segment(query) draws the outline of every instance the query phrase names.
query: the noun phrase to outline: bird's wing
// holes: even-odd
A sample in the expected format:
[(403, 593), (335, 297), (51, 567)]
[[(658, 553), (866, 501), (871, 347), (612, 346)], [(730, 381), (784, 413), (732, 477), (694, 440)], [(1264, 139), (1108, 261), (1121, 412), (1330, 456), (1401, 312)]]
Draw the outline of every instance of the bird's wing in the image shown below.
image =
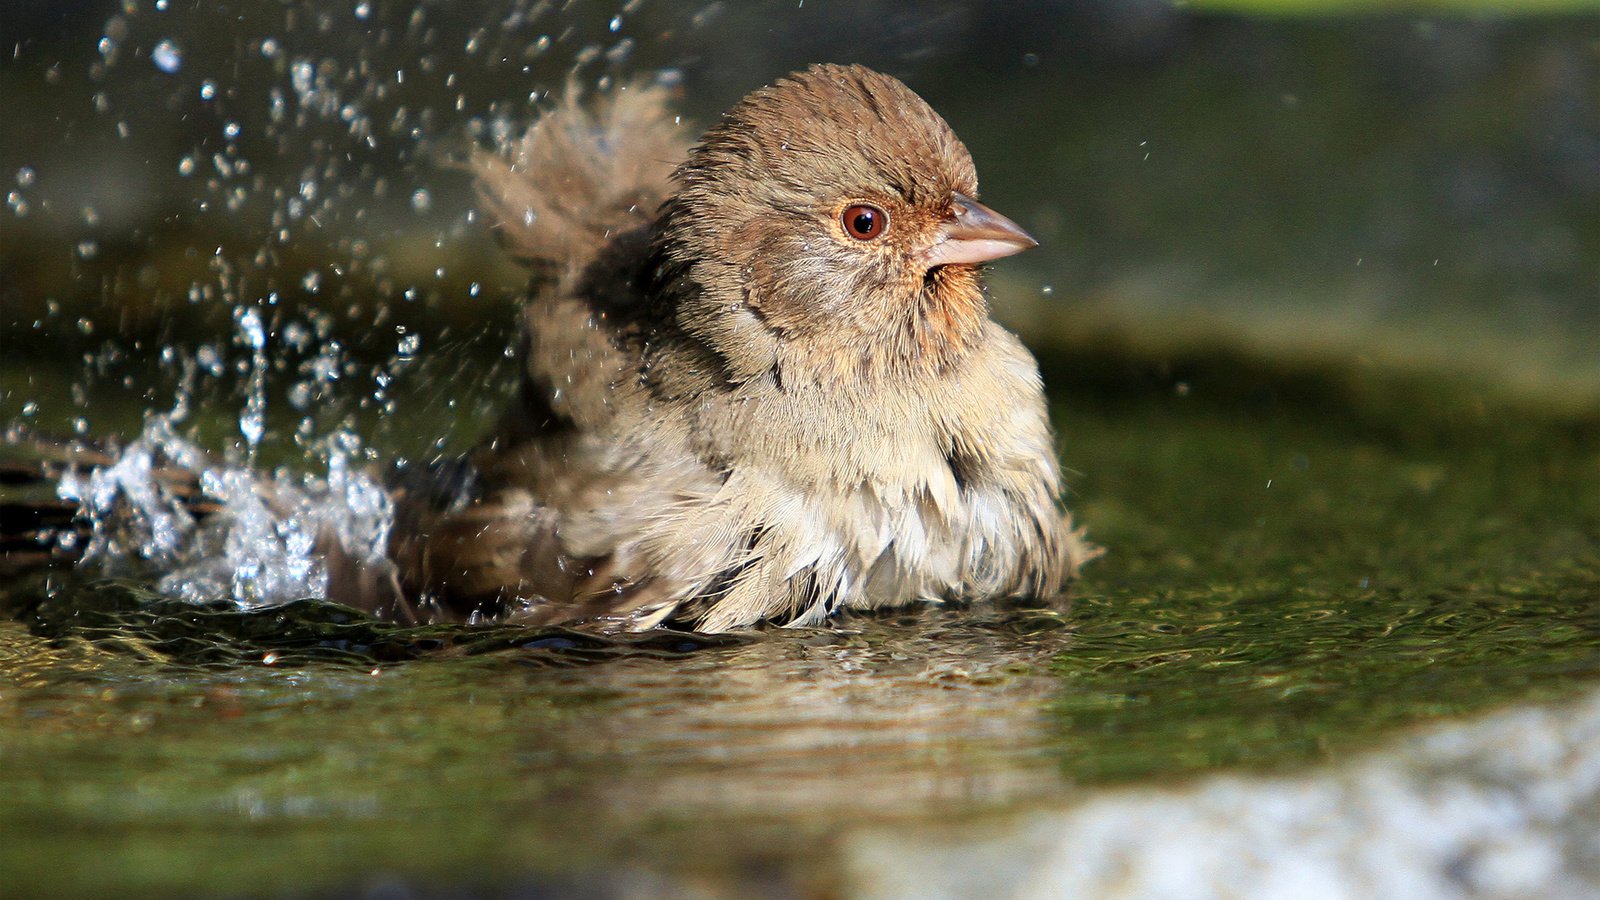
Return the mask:
[(602, 618), (630, 627), (648, 627), (676, 610), (719, 566), (686, 569), (662, 559), (647, 535), (672, 528), (683, 508), (699, 509), (721, 480), (685, 452), (661, 444), (620, 449), (605, 436), (567, 433), (477, 455), (473, 482), (450, 508), (431, 512), (411, 505), (427, 496), (402, 489), (397, 501), (400, 521), (391, 549), (408, 593), (425, 605), (425, 616), (452, 619), (479, 617), (543, 624)]
[(640, 362), (637, 348), (627, 346), (633, 323), (650, 314), (641, 277), (649, 247), (649, 230), (672, 187), (672, 171), (687, 153), (688, 140), (663, 87), (639, 81), (586, 97), (575, 84), (504, 154), (480, 154), (473, 163), (481, 206), (509, 251), (536, 273), (525, 312), (524, 351), (526, 378), (522, 399), (509, 411), (496, 440), (513, 445), (566, 430), (592, 431), (611, 419), (619, 402), (616, 389), (636, 379)]

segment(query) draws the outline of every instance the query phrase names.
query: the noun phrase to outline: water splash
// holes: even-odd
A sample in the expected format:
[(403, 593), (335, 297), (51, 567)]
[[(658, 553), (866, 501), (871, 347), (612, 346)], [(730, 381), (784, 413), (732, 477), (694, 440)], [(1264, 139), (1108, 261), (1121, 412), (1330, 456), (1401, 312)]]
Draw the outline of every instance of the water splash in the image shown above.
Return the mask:
[(258, 448), (265, 433), (265, 382), (268, 364), (266, 353), (267, 330), (262, 321), (259, 310), (253, 307), (235, 308), (235, 319), (237, 327), (237, 342), (250, 351), (249, 376), (245, 408), (239, 418), (239, 430), (245, 441), (246, 462), (253, 465)]
[[(368, 565), (383, 565), (393, 504), (370, 471), (380, 446), (395, 460), (440, 453), (457, 426), (477, 438), (476, 402), (486, 373), (438, 390), (453, 418), (425, 437), (391, 433), (409, 382), (426, 379), (438, 347), (474, 341), (509, 346), (506, 298), (523, 290), (525, 274), (501, 262), (472, 214), (471, 190), (452, 161), (478, 147), (518, 136), (550, 88), (577, 76), (603, 86), (634, 62), (636, 34), (671, 34), (679, 12), (639, 10), (637, 0), (564, 5), (517, 0), (465, 15), (368, 3), (301, 3), (229, 12), (198, 6), (169, 10), (124, 3), (94, 33), (85, 58), (92, 97), (77, 128), (121, 141), (108, 159), (149, 158), (159, 165), (110, 177), (84, 200), (53, 205), (76, 212), (64, 230), (82, 295), (129, 313), (112, 323), (75, 299), (42, 301), (35, 331), (70, 334), (85, 361), (66, 398), (24, 396), (21, 417), (38, 432), (138, 434), (102, 465), (70, 473), (58, 486), (91, 523), (88, 558), (97, 566), (158, 581), (162, 592), (192, 600), (231, 597), (246, 608), (330, 593), (327, 552), (335, 548)], [(63, 178), (49, 160), (20, 160), (4, 189), (8, 220), (42, 229)], [(179, 376), (176, 407), (152, 407)], [(290, 468), (263, 472), (276, 459)]]
[(176, 414), (150, 416), (140, 437), (121, 450), (110, 464), (64, 475), (57, 490), (62, 498), (76, 501), (92, 526), (84, 560), (112, 570), (155, 569), (160, 592), (195, 603), (228, 597), (246, 610), (308, 598), (329, 599), (328, 554), (335, 551), (363, 565), (387, 572), (386, 546), (393, 521), (393, 503), (381, 484), (354, 464), (363, 458), (360, 439), (349, 431), (334, 432), (315, 449), (326, 461), (326, 473), (258, 472), (245, 465), (218, 462), (175, 430)]
[(93, 468), (87, 475), (70, 468), (62, 477), (57, 489), (59, 497), (80, 503), (80, 511), (94, 523), (83, 561), (104, 563), (114, 567), (138, 558), (159, 565), (173, 563), (196, 528), (195, 517), (158, 474), (167, 462), (182, 468), (185, 461), (194, 459), (199, 452), (173, 434), (170, 416), (152, 417), (140, 438), (127, 446), (111, 465)]

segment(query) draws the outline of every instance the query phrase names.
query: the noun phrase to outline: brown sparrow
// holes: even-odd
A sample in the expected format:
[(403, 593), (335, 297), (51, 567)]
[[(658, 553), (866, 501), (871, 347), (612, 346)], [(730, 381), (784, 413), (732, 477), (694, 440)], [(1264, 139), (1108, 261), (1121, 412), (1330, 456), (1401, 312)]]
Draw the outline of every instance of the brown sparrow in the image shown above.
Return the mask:
[(839, 609), (870, 609), (925, 601), (1054, 596), (1091, 554), (1060, 506), (1060, 475), (1036, 362), (1015, 337), (990, 319), (979, 266), (1037, 245), (1019, 226), (978, 202), (974, 162), (948, 125), (902, 82), (859, 66), (818, 65), (749, 94), (686, 151), (662, 90), (639, 84), (616, 90), (586, 108), (573, 90), (506, 156), (484, 155), (474, 162), (482, 204), (510, 251), (537, 272), (526, 310), (525, 369), (520, 399), (444, 495), (435, 487), (397, 491), (400, 516), (391, 546), (405, 596), (421, 599), (421, 616), (496, 616), (535, 623), (593, 619), (636, 630), (668, 621), (714, 632), (762, 623), (816, 624)]

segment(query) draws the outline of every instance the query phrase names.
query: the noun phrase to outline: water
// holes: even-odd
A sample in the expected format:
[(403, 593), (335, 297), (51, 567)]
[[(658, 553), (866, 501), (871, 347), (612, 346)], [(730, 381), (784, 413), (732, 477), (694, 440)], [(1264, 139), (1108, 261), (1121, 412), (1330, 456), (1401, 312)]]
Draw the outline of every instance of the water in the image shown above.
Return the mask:
[[(420, 881), (502, 882), (508, 878), (571, 878), (597, 883), (680, 859), (691, 864), (666, 876), (734, 878), (748, 865), (772, 865), (789, 877), (808, 860), (777, 848), (822, 842), (845, 822), (913, 820), (1035, 795), (1060, 781), (1034, 722), (1052, 683), (1035, 670), (1061, 628), (1019, 639), (1007, 625), (948, 621), (925, 630), (874, 622), (856, 632), (820, 632), (714, 643), (678, 637), (648, 647), (597, 645), (587, 653), (517, 647), (405, 665), (308, 663), (176, 665), (168, 653), (220, 637), (201, 628), (163, 644), (118, 627), (100, 648), (52, 649), (14, 629), (6, 632), (8, 674), (22, 681), (7, 693), (7, 720), (31, 725), (7, 736), (9, 790), (3, 815), (8, 823), (32, 823), (3, 850), (8, 871), (35, 871), (41, 890), (149, 889), (168, 882), (176, 864), (193, 880), (199, 859), (212, 874), (187, 883), (211, 891), (233, 891), (290, 877), (302, 890), (346, 886), (390, 874)], [(73, 858), (53, 875), (25, 864), (43, 851)], [(59, 776), (70, 770), (87, 779), (64, 795)], [(59, 840), (61, 831), (103, 838)], [(105, 759), (108, 738), (122, 748)]]
[[(669, 634), (620, 639), (515, 629), (384, 626), (322, 601), (250, 612), (227, 600), (196, 606), (80, 574), (10, 590), (0, 663), (0, 734), (9, 782), (0, 817), (17, 836), (0, 849), (0, 868), (25, 872), (41, 893), (118, 889), (236, 892), (269, 882), (308, 891), (365, 889), (382, 884), (742, 891), (878, 884), (861, 872), (855, 842), (969, 828), (1009, 846), (1001, 822), (1206, 772), (1285, 773), (1359, 757), (1404, 727), (1509, 703), (1561, 702), (1600, 685), (1600, 423), (1493, 395), (1370, 373), (1345, 384), (1225, 357), (1184, 371), (1192, 390), (1180, 396), (1168, 377), (1118, 378), (1115, 389), (1047, 363), (1079, 509), (1112, 552), (1089, 569), (1070, 610), (951, 610), (844, 621), (834, 628), (709, 638)], [(1222, 372), (1266, 390), (1255, 402), (1207, 398)], [(1405, 399), (1420, 389), (1440, 402), (1412, 412)]]
[[(987, 853), (985, 896), (1081, 846), (1120, 847), (1131, 872), (1200, 872), (1209, 836), (1244, 834), (1266, 873), (1309, 859), (1299, 832), (1268, 827), (1312, 809), (1349, 848), (1317, 882), (1334, 885), (1401, 832), (1427, 839), (1427, 797), (1464, 797), (1456, 812), (1522, 810), (1498, 786), (1582, 810), (1591, 781), (1473, 763), (1426, 748), (1455, 741), (1505, 760), (1503, 731), (1592, 769), (1580, 732), (1600, 680), (1600, 410), (1594, 293), (1593, 20), (1273, 22), (1097, 8), (979, 22), (948, 6), (844, 13), (815, 6), (506, 3), (472, 8), (305, 3), (233, 14), (132, 4), (87, 24), (52, 18), (14, 54), (0, 87), (39, 139), (0, 145), (6, 184), (0, 420), (67, 433), (137, 439), (118, 468), (73, 483), (75, 497), (149, 486), (140, 464), (161, 455), (212, 472), (213, 499), (235, 503), (231, 524), (193, 522), (155, 491), (129, 529), (99, 536), (99, 566), (7, 581), (0, 591), (0, 872), (26, 895), (503, 890), (700, 894), (869, 893), (963, 884), (939, 862)], [(376, 623), (338, 605), (307, 548), (312, 530), (344, 529), (352, 546), (381, 545), (383, 502), (370, 488), (387, 465), (470, 447), (506, 399), (519, 272), (499, 258), (451, 161), (473, 144), (506, 140), (570, 71), (591, 84), (662, 66), (700, 122), (754, 83), (819, 58), (862, 60), (913, 79), (973, 147), (990, 201), (1043, 237), (1047, 249), (999, 267), (999, 309), (1040, 348), (1076, 515), (1106, 548), (1064, 610), (939, 609), (715, 638), (663, 633), (632, 637)], [(1483, 838), (1533, 872), (1579, 870), (1585, 832), (1514, 823)], [(1489, 893), (1516, 882), (1419, 852), (1388, 867), (1395, 877)], [(1421, 725), (1445, 729), (1433, 741), (1394, 743)], [(1434, 765), (1448, 791), (1413, 774)]]

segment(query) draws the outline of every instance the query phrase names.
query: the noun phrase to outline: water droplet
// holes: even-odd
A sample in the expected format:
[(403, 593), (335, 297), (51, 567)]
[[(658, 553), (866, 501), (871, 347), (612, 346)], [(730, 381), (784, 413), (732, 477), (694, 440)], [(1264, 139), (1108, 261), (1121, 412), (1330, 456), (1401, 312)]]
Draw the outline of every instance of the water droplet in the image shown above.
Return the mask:
[(214, 377), (220, 377), (224, 370), (222, 358), (215, 346), (207, 344), (197, 348), (195, 355), (195, 361), (203, 370)]
[(239, 420), (239, 426), (241, 434), (245, 439), (247, 447), (252, 450), (259, 445), (264, 435), (265, 425), (264, 415), (259, 411), (247, 408), (246, 412), (242, 413)]
[(618, 43), (605, 53), (606, 59), (610, 62), (619, 64), (626, 61), (633, 51), (636, 42), (631, 38), (622, 38)]
[(296, 60), (291, 67), (291, 84), (302, 103), (309, 102), (314, 86), (315, 69), (309, 60)]
[(246, 345), (254, 349), (259, 349), (265, 346), (266, 334), (259, 312), (253, 308), (249, 308), (242, 311), (238, 317), (239, 323), (239, 335)]
[(161, 71), (168, 74), (173, 74), (179, 71), (182, 65), (182, 54), (179, 48), (169, 39), (165, 39), (158, 43), (151, 53), (151, 59), (154, 65)]

